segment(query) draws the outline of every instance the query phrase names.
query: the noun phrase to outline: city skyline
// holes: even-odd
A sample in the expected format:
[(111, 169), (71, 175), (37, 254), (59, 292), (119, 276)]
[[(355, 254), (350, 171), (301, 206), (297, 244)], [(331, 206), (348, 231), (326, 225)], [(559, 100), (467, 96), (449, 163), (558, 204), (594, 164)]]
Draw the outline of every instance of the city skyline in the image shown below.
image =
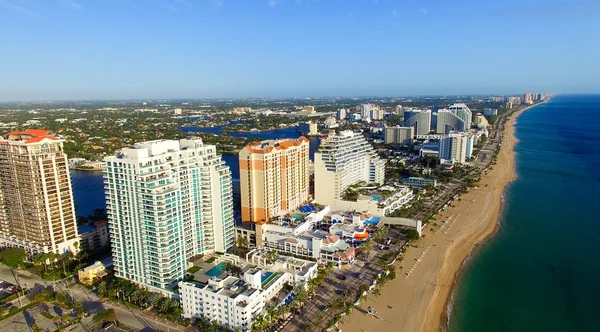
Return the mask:
[(600, 85), (595, 78), (599, 73), (594, 61), (600, 54), (600, 48), (590, 43), (599, 27), (600, 6), (592, 1), (567, 2), (538, 0), (524, 4), (516, 1), (497, 3), (468, 1), (459, 5), (433, 1), (406, 4), (399, 1), (363, 1), (351, 3), (312, 1), (210, 1), (173, 0), (149, 1), (140, 7), (136, 2), (38, 1), (1, 0), (0, 5), (0, 25), (7, 33), (4, 39), (7, 50), (0, 57), (5, 80), (0, 85), (0, 100), (178, 99), (183, 98), (223, 98), (320, 96), (499, 94), (522, 90), (561, 93), (591, 93), (600, 91)]

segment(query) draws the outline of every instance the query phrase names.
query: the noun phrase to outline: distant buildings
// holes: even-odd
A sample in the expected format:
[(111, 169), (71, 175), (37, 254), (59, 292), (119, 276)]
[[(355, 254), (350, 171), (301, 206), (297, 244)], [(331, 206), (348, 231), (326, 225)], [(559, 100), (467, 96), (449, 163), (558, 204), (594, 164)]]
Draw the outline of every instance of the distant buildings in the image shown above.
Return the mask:
[(523, 104), (525, 104), (529, 105), (533, 104), (533, 97), (532, 93), (525, 93), (523, 99)]
[(448, 109), (458, 116), (464, 123), (465, 130), (459, 130), (461, 131), (465, 131), (471, 128), (472, 118), (472, 112), (468, 107), (466, 104), (460, 103), (456, 103), (452, 105), (451, 104)]
[(4, 135), (0, 140), (0, 242), (2, 246), (14, 246), (23, 248), (32, 253), (53, 253), (78, 252), (77, 244), (80, 240), (76, 223), (72, 190), (67, 157), (63, 149), (64, 140), (53, 136), (44, 130), (29, 129), (24, 131), (13, 131)]
[(452, 131), (458, 131), (463, 132), (468, 129), (466, 122), (453, 111), (445, 109), (442, 109), (437, 111), (436, 133), (441, 134), (447, 134)]
[(481, 129), (487, 127), (489, 124), (485, 116), (480, 114), (476, 114), (478, 115), (475, 115), (473, 124), (479, 129)]
[(382, 120), (384, 117), (385, 112), (382, 110), (378, 108), (372, 108), (370, 112), (370, 116), (371, 120)]
[(414, 127), (404, 127), (397, 126), (393, 127), (385, 127), (385, 144), (395, 144), (406, 145), (411, 144), (414, 136)]
[(414, 135), (425, 135), (429, 133), (431, 129), (431, 110), (404, 110), (404, 120), (403, 127), (414, 127)]
[(317, 123), (313, 123), (312, 121), (307, 121), (309, 122), (302, 122), (298, 124), (297, 128), (297, 132), (301, 133), (301, 134), (313, 136), (318, 134), (318, 128)]
[(309, 198), (309, 141), (304, 136), (296, 140), (274, 140), (257, 142), (242, 149), (239, 154), (240, 179), (242, 214), (242, 221), (258, 222), (262, 223), (266, 222), (272, 218), (296, 209)]
[(350, 131), (343, 131), (336, 134), (330, 135), (322, 139), (319, 149), (315, 154), (314, 158), (315, 178), (315, 198), (318, 203), (322, 204), (329, 205), (336, 199), (340, 199), (345, 190), (350, 186), (359, 182), (372, 183), (383, 183), (385, 170), (385, 161), (379, 158), (376, 152), (361, 134)]
[(302, 111), (301, 109), (300, 114), (305, 115), (312, 115), (316, 114), (316, 111), (314, 106), (303, 106)]
[[(440, 142), (439, 156), (441, 163), (445, 164), (464, 163), (469, 158), (472, 153), (473, 141), (473, 137), (469, 138), (469, 135), (465, 133), (451, 132), (448, 136), (441, 139)], [(470, 146), (470, 152), (469, 149), (469, 140), (471, 141)]]
[(355, 113), (353, 113), (348, 115), (348, 119), (350, 122), (354, 122), (361, 121), (362, 119), (361, 114)]
[(345, 120), (347, 116), (348, 112), (346, 109), (342, 108), (343, 109), (339, 109), (336, 113), (336, 116), (338, 120)]
[(365, 121), (370, 120), (371, 118), (371, 110), (373, 109), (373, 105), (369, 104), (362, 104), (364, 105), (360, 105), (360, 115), (362, 120)]
[[(488, 116), (498, 115), (497, 114), (497, 109), (488, 108), (484, 108), (483, 113), (483, 115)], [(511, 106), (512, 108), (512, 104), (511, 102)], [(509, 108), (508, 106), (507, 108)]]
[(186, 276), (186, 262), (194, 255), (226, 251), (234, 245), (234, 229), (231, 173), (229, 169), (217, 154), (215, 145), (204, 145), (200, 139), (183, 139), (178, 141), (172, 140), (161, 140), (138, 143), (129, 148), (124, 148), (116, 155), (105, 158), (105, 191), (116, 277), (127, 279), (155, 290), (162, 291), (174, 286)]

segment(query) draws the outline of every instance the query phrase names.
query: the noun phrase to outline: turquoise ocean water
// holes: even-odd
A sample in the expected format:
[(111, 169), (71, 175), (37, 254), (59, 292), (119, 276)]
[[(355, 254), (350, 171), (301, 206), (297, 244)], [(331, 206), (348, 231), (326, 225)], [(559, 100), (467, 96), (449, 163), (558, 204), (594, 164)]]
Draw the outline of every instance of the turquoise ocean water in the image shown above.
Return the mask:
[(589, 96), (556, 96), (549, 102), (530, 109), (519, 117), (516, 127), (516, 136), (521, 141), (515, 146), (517, 179), (507, 187), (505, 194), (505, 209), (498, 233), (484, 244), (465, 265), (453, 295), (448, 330), (452, 332), (507, 331), (600, 331), (600, 95)]

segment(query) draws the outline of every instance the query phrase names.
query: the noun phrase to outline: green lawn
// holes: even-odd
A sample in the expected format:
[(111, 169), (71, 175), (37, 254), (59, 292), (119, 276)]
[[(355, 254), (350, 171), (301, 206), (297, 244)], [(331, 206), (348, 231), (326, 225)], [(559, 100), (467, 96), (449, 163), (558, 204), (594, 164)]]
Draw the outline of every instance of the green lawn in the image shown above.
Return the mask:
[(193, 274), (199, 271), (201, 268), (197, 266), (194, 266), (192, 267), (187, 270), (188, 273)]

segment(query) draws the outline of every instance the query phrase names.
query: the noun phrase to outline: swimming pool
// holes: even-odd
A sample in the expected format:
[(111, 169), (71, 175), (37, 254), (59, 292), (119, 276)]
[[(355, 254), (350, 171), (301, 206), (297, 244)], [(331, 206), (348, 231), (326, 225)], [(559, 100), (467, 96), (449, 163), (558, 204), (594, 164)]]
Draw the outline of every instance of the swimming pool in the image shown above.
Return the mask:
[(301, 220), (303, 218), (303, 214), (297, 213), (293, 215), (293, 218), (299, 220)]
[(369, 219), (364, 221), (364, 224), (367, 225), (377, 224), (382, 219), (379, 217), (374, 216)]
[(273, 273), (271, 272), (268, 272), (264, 273), (261, 277), (261, 284), (265, 282)]
[(372, 195), (373, 200), (378, 201), (382, 200), (381, 199), (381, 195)]
[(204, 274), (208, 275), (206, 276), (214, 277), (219, 276), (224, 271), (224, 267), (223, 263), (219, 263), (219, 264), (212, 268)]

